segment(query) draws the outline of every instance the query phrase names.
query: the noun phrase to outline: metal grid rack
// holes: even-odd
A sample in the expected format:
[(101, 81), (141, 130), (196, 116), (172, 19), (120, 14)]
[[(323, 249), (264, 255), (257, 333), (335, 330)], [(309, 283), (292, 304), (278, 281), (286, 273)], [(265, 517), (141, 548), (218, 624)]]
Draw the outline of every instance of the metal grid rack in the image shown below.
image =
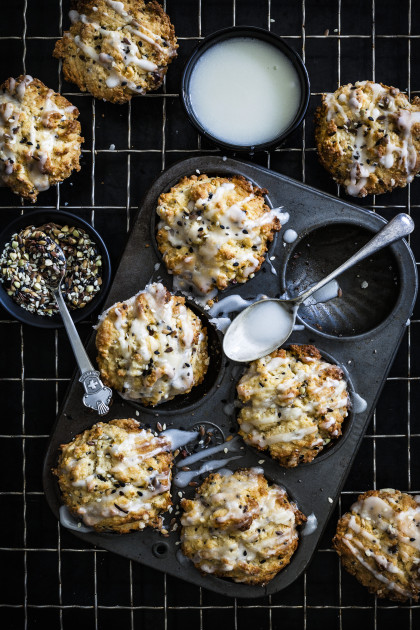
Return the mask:
[[(368, 489), (393, 486), (412, 493), (420, 493), (420, 421), (415, 412), (420, 401), (420, 363), (414, 351), (420, 338), (420, 313), (418, 308), (407, 328), (407, 332), (333, 518), (309, 569), (287, 590), (251, 603), (217, 595), (100, 550), (90, 548), (61, 528), (50, 513), (42, 495), (41, 464), (48, 435), (75, 364), (63, 332), (28, 329), (0, 311), (0, 341), (4, 354), (0, 363), (0, 390), (3, 407), (3, 427), (0, 434), (3, 469), (0, 481), (1, 530), (0, 551), (4, 582), (0, 597), (0, 620), (4, 629), (28, 629), (39, 626), (64, 629), (75, 627), (103, 630), (109, 627), (172, 629), (188, 627), (207, 629), (217, 624), (237, 630), (291, 628), (344, 630), (356, 624), (362, 629), (419, 628), (420, 605), (397, 605), (372, 597), (342, 570), (330, 543), (336, 521), (360, 492)], [(16, 0), (8, 5), (0, 28), (1, 78), (28, 72), (64, 94), (79, 108), (85, 141), (81, 173), (39, 197), (38, 207), (67, 209), (91, 221), (104, 236), (115, 265), (142, 195), (161, 169), (186, 156), (216, 151), (189, 128), (179, 105), (178, 86), (183, 62), (197, 41), (214, 30), (234, 24), (252, 24), (268, 28), (285, 38), (302, 56), (307, 65), (313, 89), (306, 124), (278, 150), (253, 157), (256, 162), (340, 196), (340, 191), (316, 162), (311, 118), (321, 91), (329, 91), (346, 82), (369, 78), (406, 89), (411, 97), (420, 93), (419, 75), (414, 73), (420, 62), (420, 5), (411, 0), (264, 0), (168, 0), (163, 3), (175, 25), (180, 44), (179, 59), (173, 65), (162, 89), (123, 106), (105, 104), (63, 82), (60, 65), (49, 56), (55, 41), (67, 24), (67, 0)], [(420, 206), (420, 187), (417, 181), (411, 187), (359, 203), (390, 218), (401, 209), (416, 215)], [(0, 192), (0, 226), (28, 208), (4, 188)], [(420, 239), (413, 234), (410, 244), (420, 261)], [(78, 330), (87, 337), (92, 322), (82, 322)]]

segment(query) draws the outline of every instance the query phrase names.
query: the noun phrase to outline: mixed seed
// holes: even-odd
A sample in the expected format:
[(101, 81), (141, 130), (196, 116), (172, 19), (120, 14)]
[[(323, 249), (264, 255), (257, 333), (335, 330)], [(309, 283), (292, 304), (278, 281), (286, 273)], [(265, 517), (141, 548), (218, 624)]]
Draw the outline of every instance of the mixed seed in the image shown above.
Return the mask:
[[(51, 316), (58, 312), (52, 291), (48, 288), (52, 277), (61, 275), (66, 262), (66, 271), (61, 286), (61, 290), (68, 307), (74, 309), (85, 307), (100, 290), (102, 282), (101, 274), (102, 268), (102, 259), (96, 244), (92, 240), (86, 231), (80, 228), (66, 225), (61, 226), (51, 222), (36, 228), (32, 225), (13, 235), (6, 245), (0, 258), (1, 273), (0, 278), (9, 296), (22, 307), (31, 312), (45, 316)], [(58, 244), (65, 256), (65, 263), (54, 247), (53, 241)]]

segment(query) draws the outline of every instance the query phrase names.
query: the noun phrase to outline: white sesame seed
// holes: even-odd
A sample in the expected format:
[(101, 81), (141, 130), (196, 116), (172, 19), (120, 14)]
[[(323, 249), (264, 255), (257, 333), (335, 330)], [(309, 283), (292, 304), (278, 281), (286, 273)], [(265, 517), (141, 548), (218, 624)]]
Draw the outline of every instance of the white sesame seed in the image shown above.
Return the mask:
[(333, 503), (333, 499), (330, 497), (328, 497), (328, 502), (332, 504)]

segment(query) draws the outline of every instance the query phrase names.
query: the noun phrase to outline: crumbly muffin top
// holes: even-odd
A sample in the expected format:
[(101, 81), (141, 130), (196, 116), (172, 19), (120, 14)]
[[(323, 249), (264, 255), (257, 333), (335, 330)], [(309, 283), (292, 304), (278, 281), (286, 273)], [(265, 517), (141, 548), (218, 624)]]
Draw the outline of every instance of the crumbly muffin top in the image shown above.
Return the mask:
[(126, 399), (139, 400), (143, 403), (153, 405), (172, 399), (175, 395), (187, 393), (204, 378), (209, 362), (207, 347), (207, 333), (198, 316), (186, 306), (184, 298), (171, 295), (161, 283), (150, 284), (142, 291), (127, 301), (118, 303), (109, 309), (101, 316), (97, 331), (96, 344), (98, 351), (98, 363), (104, 383), (118, 390)]
[(412, 181), (414, 176), (420, 169), (420, 98), (416, 97), (411, 103), (406, 95), (402, 93), (396, 88), (368, 81), (362, 81), (342, 86), (333, 93), (323, 94), (322, 103), (316, 114), (316, 142), (321, 163), (331, 172), (337, 182), (344, 185), (349, 195), (363, 197), (369, 194), (379, 194)]
[(358, 501), (351, 506), (350, 511), (343, 516), (338, 523), (337, 530), (333, 543), (346, 569), (374, 594), (401, 602), (411, 597), (417, 600), (420, 589), (420, 496), (412, 497), (395, 489), (385, 489), (366, 492), (358, 497)]
[(79, 159), (83, 139), (80, 135), (81, 128), (77, 118), (80, 112), (67, 99), (45, 86), (40, 80), (27, 75), (16, 78), (9, 78), (0, 87), (0, 182), (21, 196), (35, 202), (39, 192), (44, 190), (68, 177), (73, 170), (80, 170)]
[(255, 187), (243, 177), (211, 177), (203, 174), (185, 177), (167, 193), (159, 197), (157, 212), (161, 220), (158, 225), (157, 242), (168, 270), (178, 277), (178, 287), (208, 296), (214, 289), (225, 289), (229, 283), (245, 282), (256, 273), (264, 260), (267, 244), (273, 239), (273, 233), (281, 229), (279, 209), (270, 210), (264, 200), (265, 190)]
[(288, 564), (298, 544), (297, 526), (306, 520), (305, 516), (299, 512), (295, 504), (289, 502), (285, 490), (275, 485), (268, 485), (262, 470), (250, 468), (237, 471), (231, 475), (211, 474), (197, 491), (197, 496), (192, 500), (183, 499), (181, 503), (184, 513), (181, 518), (182, 530), (182, 551), (202, 572), (230, 578), (237, 582), (264, 585)]
[(241, 435), (247, 443), (261, 450), (269, 450), (271, 456), (287, 467), (293, 467), (301, 463), (311, 461), (327, 443), (341, 435), (341, 425), (348, 412), (349, 402), (347, 384), (341, 369), (323, 360), (320, 353), (314, 346), (302, 345), (291, 345), (289, 350), (279, 349), (269, 355), (251, 363), (249, 367), (239, 382), (237, 388), (239, 399), (245, 405), (240, 411), (238, 419)]
[(63, 59), (63, 70), (66, 80), (76, 83), (82, 91), (88, 91), (96, 97), (116, 103), (123, 103), (131, 99), (133, 94), (142, 94), (160, 86), (166, 73), (167, 66), (176, 55), (177, 46), (174, 29), (168, 17), (158, 2), (141, 0), (77, 0), (69, 15), (72, 23), (69, 31), (65, 31), (62, 39), (55, 44), (54, 56)]
[(54, 472), (58, 477), (64, 503), (74, 513), (82, 517), (84, 523), (99, 531), (108, 529), (123, 533), (148, 526), (161, 529), (162, 523), (159, 514), (171, 505), (170, 487), (172, 459), (170, 439), (163, 436), (156, 436), (149, 430), (141, 429), (139, 423), (132, 419), (120, 419), (104, 423), (100, 422), (77, 436), (69, 443), (62, 446), (57, 468)]

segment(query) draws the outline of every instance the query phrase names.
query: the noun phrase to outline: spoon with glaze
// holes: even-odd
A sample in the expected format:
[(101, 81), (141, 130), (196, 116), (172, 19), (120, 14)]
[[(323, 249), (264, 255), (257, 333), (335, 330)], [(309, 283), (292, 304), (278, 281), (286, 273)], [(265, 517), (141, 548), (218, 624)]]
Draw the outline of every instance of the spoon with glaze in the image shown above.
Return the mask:
[(249, 362), (270, 354), (287, 340), (292, 332), (295, 324), (298, 309), (309, 297), (347, 270), (367, 257), (398, 240), (409, 235), (414, 229), (414, 223), (410, 216), (404, 213), (400, 213), (388, 223), (363, 247), (345, 262), (323, 279), (296, 297), (289, 299), (266, 298), (253, 303), (241, 312), (233, 321), (225, 333), (223, 344), (224, 351), (228, 358), (238, 362)]
[(44, 279), (47, 286), (53, 294), (58, 307), (81, 374), (79, 380), (83, 385), (85, 392), (83, 398), (83, 404), (87, 407), (94, 409), (100, 415), (105, 415), (109, 410), (109, 406), (112, 396), (112, 390), (104, 385), (99, 377), (99, 372), (95, 370), (80, 339), (78, 332), (68, 310), (61, 291), (61, 285), (66, 273), (66, 259), (63, 251), (56, 242), (40, 230), (35, 230), (26, 241), (26, 245), (29, 252), (36, 257), (39, 270)]

